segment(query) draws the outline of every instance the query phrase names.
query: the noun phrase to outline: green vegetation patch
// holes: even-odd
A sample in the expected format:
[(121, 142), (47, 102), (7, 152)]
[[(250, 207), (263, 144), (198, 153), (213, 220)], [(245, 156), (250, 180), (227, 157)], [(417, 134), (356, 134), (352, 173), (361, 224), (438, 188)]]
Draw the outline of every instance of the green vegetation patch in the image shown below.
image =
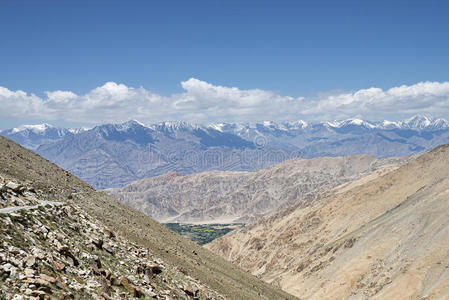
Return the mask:
[(215, 239), (220, 237), (236, 229), (244, 226), (244, 224), (196, 224), (174, 223), (166, 223), (165, 225), (172, 230), (181, 235), (186, 237), (191, 240), (201, 245), (207, 244)]

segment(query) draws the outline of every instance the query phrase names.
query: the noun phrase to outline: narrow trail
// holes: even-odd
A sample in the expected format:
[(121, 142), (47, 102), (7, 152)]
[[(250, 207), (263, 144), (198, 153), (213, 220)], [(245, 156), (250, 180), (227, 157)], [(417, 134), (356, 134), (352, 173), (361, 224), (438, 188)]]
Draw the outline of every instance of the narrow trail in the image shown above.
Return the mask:
[(20, 206), (8, 207), (0, 209), (0, 213), (5, 214), (13, 213), (22, 210), (29, 210), (36, 209), (41, 206), (51, 205), (52, 206), (56, 206), (65, 204), (66, 202), (46, 201), (40, 200), (39, 203), (40, 204), (28, 206)]

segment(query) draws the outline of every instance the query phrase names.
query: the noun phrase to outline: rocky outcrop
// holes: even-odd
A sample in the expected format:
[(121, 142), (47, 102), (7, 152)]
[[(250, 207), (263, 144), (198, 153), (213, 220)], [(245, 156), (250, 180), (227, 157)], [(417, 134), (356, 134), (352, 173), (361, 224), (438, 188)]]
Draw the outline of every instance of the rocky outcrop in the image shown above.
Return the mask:
[(38, 204), (37, 197), (37, 193), (34, 187), (27, 185), (23, 185), (10, 180), (7, 180), (1, 177), (0, 178), (0, 208), (12, 206), (23, 206), (34, 205)]

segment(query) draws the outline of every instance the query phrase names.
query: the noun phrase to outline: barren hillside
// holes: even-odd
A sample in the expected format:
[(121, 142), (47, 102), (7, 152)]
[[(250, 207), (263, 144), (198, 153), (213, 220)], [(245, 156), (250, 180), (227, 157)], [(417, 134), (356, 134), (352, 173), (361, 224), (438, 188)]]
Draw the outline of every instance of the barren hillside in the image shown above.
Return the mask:
[(393, 171), (372, 176), (339, 188), (330, 195), (319, 197), (308, 203), (300, 202), (242, 230), (236, 231), (212, 242), (207, 247), (266, 281), (276, 284), (286, 291), (305, 299), (447, 299), (449, 294), (449, 206), (449, 145), (443, 145)]
[(61, 299), (133, 299), (140, 297), (163, 299), (221, 299), (293, 299), (293, 297), (261, 281), (207, 250), (176, 234), (167, 228), (102, 192), (98, 192), (74, 176), (39, 156), (0, 136), (0, 241), (0, 298), (10, 299), (15, 295), (21, 295), (26, 299), (47, 299), (54, 297)]
[(119, 189), (111, 189), (106, 191), (123, 202), (139, 210), (160, 221), (169, 222), (177, 221), (189, 223), (200, 222), (217, 222), (224, 223), (253, 221), (258, 216), (271, 213), (284, 206), (293, 204), (298, 201), (307, 199), (318, 193), (327, 191), (339, 185), (355, 179), (376, 169), (400, 165), (409, 158), (395, 158), (378, 160), (368, 154), (342, 157), (326, 157), (310, 159), (294, 159), (254, 172), (225, 172), (215, 171), (181, 176), (174, 173), (170, 173), (157, 177), (141, 180)]

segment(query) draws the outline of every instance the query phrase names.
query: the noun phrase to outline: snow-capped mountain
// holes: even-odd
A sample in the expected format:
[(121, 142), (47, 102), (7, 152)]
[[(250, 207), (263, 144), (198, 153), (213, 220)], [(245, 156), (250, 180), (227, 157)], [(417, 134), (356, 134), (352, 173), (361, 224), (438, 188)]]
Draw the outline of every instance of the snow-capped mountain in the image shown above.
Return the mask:
[(440, 119), (433, 119), (432, 117), (426, 116), (415, 116), (400, 122), (400, 127), (403, 128), (415, 129), (430, 130), (449, 128), (449, 123), (447, 120), (439, 118)]
[(77, 133), (80, 130), (75, 130), (57, 127), (44, 123), (45, 124), (31, 125), (23, 125), (16, 128), (0, 131), (0, 134), (9, 138), (17, 142), (23, 146), (33, 150), (36, 150), (40, 145), (54, 142), (63, 138)]
[(434, 119), (428, 116), (417, 116), (401, 121), (384, 121), (372, 122), (355, 118), (331, 122), (309, 123), (301, 120), (293, 122), (225, 123), (210, 124), (206, 126), (184, 122), (164, 122), (146, 125), (134, 120), (119, 124), (103, 124), (90, 129), (65, 129), (46, 124), (36, 125), (26, 125), (0, 132), (0, 134), (12, 139), (64, 167), (98, 188), (118, 187), (138, 179), (162, 174), (168, 171), (173, 171), (184, 174), (210, 170), (253, 170), (296, 157), (336, 156), (367, 153), (377, 157), (403, 156), (428, 150), (449, 141), (449, 122), (443, 119)]
[(173, 133), (179, 131), (191, 131), (196, 130), (203, 129), (206, 127), (196, 124), (194, 124), (182, 121), (166, 121), (155, 124), (149, 125), (148, 127), (153, 129), (153, 130), (165, 132), (169, 133)]
[(448, 128), (449, 126), (449, 121), (440, 118), (436, 119), (426, 116), (419, 115), (400, 121), (390, 121), (386, 120), (374, 122), (369, 121), (356, 118), (341, 120), (313, 123), (311, 123), (301, 120), (293, 122), (279, 122), (268, 121), (257, 123), (224, 123), (210, 124), (209, 126), (217, 130), (226, 132), (243, 133), (252, 130), (261, 129), (264, 131), (273, 131), (277, 130), (286, 131), (311, 129), (320, 127), (333, 128), (346, 128), (350, 127), (355, 128), (361, 127), (369, 129), (381, 129), (386, 130), (395, 128), (400, 129), (427, 130), (434, 130)]

